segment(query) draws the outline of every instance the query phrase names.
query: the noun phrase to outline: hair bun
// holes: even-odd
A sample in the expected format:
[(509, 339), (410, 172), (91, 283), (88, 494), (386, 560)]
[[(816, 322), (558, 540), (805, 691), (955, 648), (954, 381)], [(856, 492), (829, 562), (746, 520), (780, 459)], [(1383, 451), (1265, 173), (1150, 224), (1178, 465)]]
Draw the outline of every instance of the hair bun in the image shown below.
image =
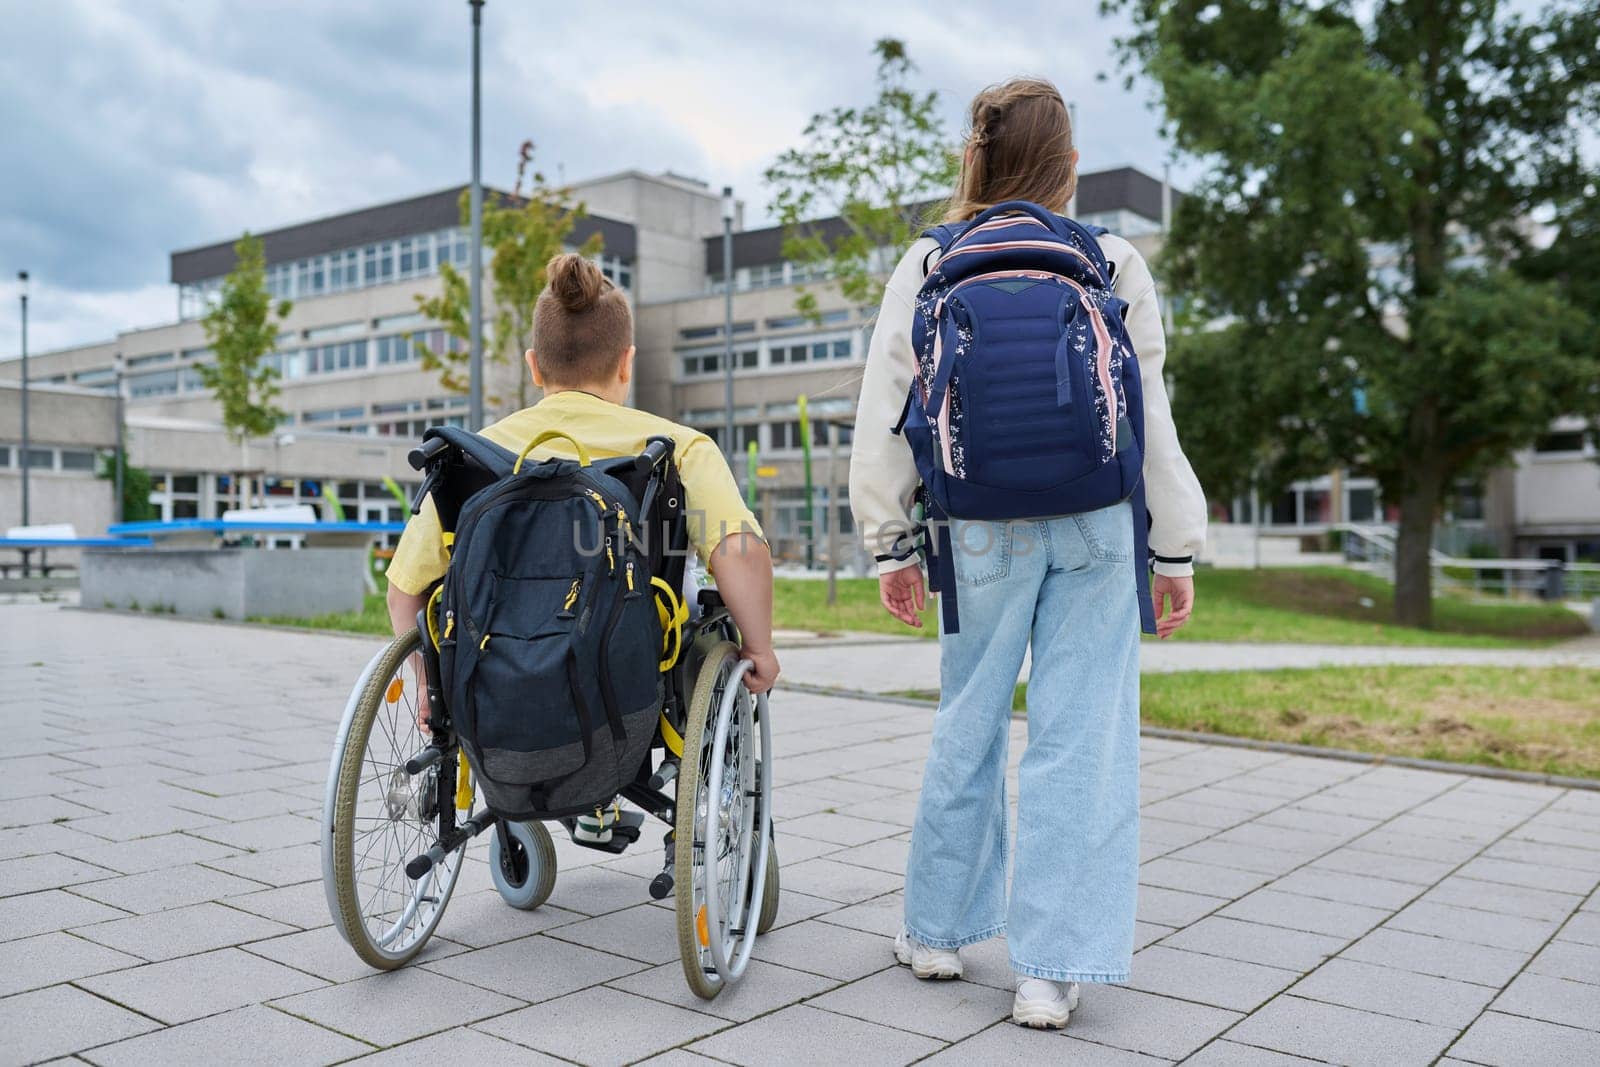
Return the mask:
[(581, 313), (594, 308), (609, 284), (597, 265), (576, 253), (564, 253), (551, 258), (546, 269), (548, 290), (564, 310), (573, 313)]

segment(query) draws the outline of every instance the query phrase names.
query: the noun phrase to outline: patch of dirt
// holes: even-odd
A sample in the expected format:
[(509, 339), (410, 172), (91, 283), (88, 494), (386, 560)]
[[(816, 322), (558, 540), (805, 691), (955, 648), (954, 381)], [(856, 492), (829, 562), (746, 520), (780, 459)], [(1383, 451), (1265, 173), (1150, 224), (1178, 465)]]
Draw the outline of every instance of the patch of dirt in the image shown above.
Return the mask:
[[(1288, 571), (1262, 571), (1250, 591), (1250, 598), (1267, 607), (1377, 624), (1393, 623), (1392, 595), (1386, 591), (1369, 592), (1336, 575)], [(1461, 625), (1435, 619), (1437, 628), (1444, 632), (1490, 634), (1531, 639), (1575, 637), (1588, 633), (1588, 628), (1581, 618), (1574, 614), (1570, 620), (1556, 616), (1534, 620), (1519, 618), (1514, 626), (1496, 624), (1492, 616), (1475, 625)]]

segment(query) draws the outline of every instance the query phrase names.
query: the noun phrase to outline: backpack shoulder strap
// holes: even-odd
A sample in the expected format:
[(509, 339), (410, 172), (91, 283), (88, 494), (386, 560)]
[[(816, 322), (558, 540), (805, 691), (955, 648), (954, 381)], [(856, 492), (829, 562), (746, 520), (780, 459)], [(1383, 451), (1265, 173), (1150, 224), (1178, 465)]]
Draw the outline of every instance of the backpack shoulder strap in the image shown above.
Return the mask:
[(920, 236), (935, 239), (937, 247), (924, 256), (923, 267), (923, 276), (927, 276), (937, 258), (942, 256), (971, 224), (966, 222), (958, 223), (943, 223), (927, 228)]

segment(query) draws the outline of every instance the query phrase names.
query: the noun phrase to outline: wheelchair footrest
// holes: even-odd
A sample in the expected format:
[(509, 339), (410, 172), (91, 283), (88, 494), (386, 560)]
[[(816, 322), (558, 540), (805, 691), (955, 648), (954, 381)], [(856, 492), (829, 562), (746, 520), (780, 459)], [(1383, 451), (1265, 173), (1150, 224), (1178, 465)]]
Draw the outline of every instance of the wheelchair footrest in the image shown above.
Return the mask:
[(559, 820), (568, 831), (574, 844), (613, 854), (620, 854), (631, 844), (639, 838), (645, 818), (644, 813), (633, 811), (622, 811), (616, 821), (609, 826), (611, 833), (610, 840), (601, 842), (580, 838), (577, 834), (577, 819), (573, 817), (566, 817)]

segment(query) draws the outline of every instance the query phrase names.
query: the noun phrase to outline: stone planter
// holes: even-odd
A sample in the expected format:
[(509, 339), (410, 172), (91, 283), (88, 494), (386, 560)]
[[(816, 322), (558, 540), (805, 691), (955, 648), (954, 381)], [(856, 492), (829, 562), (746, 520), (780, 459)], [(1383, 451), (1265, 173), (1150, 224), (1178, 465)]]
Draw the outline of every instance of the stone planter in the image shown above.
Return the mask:
[(362, 609), (367, 550), (358, 548), (307, 548), (296, 550), (269, 550), (253, 548), (153, 548), (85, 549), (80, 566), (80, 604), (86, 608), (135, 609), (198, 617), (240, 619), (264, 615), (302, 617)]

